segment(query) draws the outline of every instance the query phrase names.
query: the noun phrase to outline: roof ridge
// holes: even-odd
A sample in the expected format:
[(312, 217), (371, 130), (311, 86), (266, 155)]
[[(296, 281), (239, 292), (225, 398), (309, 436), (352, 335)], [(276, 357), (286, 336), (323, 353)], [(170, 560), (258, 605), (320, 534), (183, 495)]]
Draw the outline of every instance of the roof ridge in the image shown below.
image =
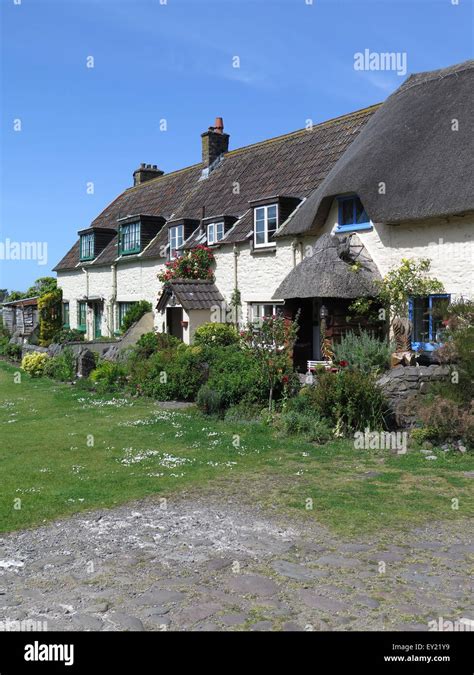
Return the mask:
[[(299, 129), (294, 131), (283, 134), (250, 144), (236, 148), (225, 153), (225, 157), (247, 150), (256, 146), (260, 146), (265, 144), (282, 140), (289, 137), (309, 132), (308, 129)], [(325, 120), (313, 126), (310, 131), (317, 129), (344, 119), (345, 118), (366, 113), (372, 109), (380, 107), (383, 101), (354, 111)], [(142, 188), (156, 182), (161, 181), (173, 175), (202, 166), (202, 161), (194, 164), (162, 175), (135, 186), (128, 187), (120, 194), (124, 194), (134, 190)]]
[(421, 71), (416, 73), (412, 73), (398, 89), (393, 92), (392, 96), (400, 91), (404, 91), (413, 87), (422, 85), (437, 79), (444, 79), (458, 74), (464, 71), (469, 70), (474, 68), (474, 58), (454, 65), (430, 71)]
[[(300, 129), (267, 139), (250, 144), (227, 152), (224, 156), (227, 156), (241, 152), (255, 147), (282, 140), (286, 138), (302, 134), (308, 133), (308, 129)], [(314, 125), (309, 131), (312, 131), (334, 123), (349, 117), (355, 116), (366, 113), (373, 109), (380, 108), (384, 102), (380, 102), (339, 116), (329, 119)]]

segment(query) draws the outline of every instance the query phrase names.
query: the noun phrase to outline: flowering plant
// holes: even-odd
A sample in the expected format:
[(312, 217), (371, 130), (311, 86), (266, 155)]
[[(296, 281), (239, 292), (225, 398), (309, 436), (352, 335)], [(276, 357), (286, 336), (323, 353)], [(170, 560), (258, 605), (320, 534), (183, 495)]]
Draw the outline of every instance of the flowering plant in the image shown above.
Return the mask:
[(184, 279), (207, 279), (213, 281), (214, 277), (212, 269), (212, 265), (215, 259), (211, 250), (207, 246), (200, 245), (195, 248), (186, 252), (181, 256), (173, 260), (166, 263), (165, 270), (158, 275), (159, 282), (165, 283), (177, 278)]

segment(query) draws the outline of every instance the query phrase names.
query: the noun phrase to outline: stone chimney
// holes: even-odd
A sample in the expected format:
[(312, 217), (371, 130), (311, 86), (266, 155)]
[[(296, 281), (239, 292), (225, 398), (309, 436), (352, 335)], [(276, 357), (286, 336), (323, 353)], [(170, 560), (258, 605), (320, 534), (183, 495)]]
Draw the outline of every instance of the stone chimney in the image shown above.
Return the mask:
[(134, 182), (134, 186), (140, 185), (145, 182), (163, 175), (164, 173), (163, 171), (157, 168), (157, 165), (154, 165), (142, 163), (138, 169), (134, 171), (133, 176)]
[(225, 134), (223, 120), (221, 117), (217, 117), (215, 121), (215, 125), (201, 135), (202, 141), (202, 161), (207, 168), (221, 155), (228, 151), (229, 141), (229, 134)]

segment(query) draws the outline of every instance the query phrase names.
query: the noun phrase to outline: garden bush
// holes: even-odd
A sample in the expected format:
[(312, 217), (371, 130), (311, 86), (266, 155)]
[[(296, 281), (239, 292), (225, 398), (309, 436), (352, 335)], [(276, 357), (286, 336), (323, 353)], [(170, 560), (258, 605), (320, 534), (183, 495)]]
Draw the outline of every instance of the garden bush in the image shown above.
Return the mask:
[(143, 300), (139, 302), (134, 304), (130, 308), (126, 313), (123, 319), (121, 330), (124, 333), (135, 323), (141, 319), (143, 315), (148, 312), (152, 311), (152, 307), (151, 303)]
[(49, 358), (47, 354), (38, 352), (34, 352), (25, 355), (22, 360), (21, 364), (21, 368), (26, 372), (32, 377), (39, 377), (43, 376), (45, 368)]
[(45, 375), (54, 379), (65, 382), (74, 380), (76, 376), (76, 359), (73, 350), (70, 348), (66, 347), (60, 355), (48, 359), (45, 365), (44, 374)]
[(104, 360), (99, 363), (96, 369), (93, 370), (90, 376), (90, 379), (94, 384), (99, 393), (113, 393), (124, 388), (127, 382), (127, 369), (123, 364)]
[(216, 346), (226, 346), (239, 343), (239, 335), (236, 329), (233, 325), (224, 323), (211, 323), (202, 324), (196, 331), (194, 335), (194, 344), (197, 345), (209, 347)]
[(69, 342), (77, 342), (84, 341), (84, 332), (76, 329), (63, 329), (56, 334), (53, 339), (53, 342), (57, 344), (63, 344)]
[(253, 354), (249, 350), (244, 351), (235, 346), (229, 346), (207, 350), (206, 354), (209, 366), (208, 386), (221, 395), (223, 404), (226, 408), (243, 400), (249, 403), (256, 402), (264, 402), (269, 393), (264, 380), (261, 366)]
[(309, 397), (313, 408), (320, 418), (325, 418), (334, 426), (337, 432), (344, 433), (352, 433), (356, 431), (364, 431), (367, 427), (373, 430), (386, 428), (388, 417), (388, 406), (383, 394), (376, 383), (376, 376), (356, 370), (343, 369), (336, 373), (328, 372), (323, 372), (318, 375), (316, 385), (305, 390), (305, 394)]
[(304, 413), (291, 410), (281, 414), (277, 421), (277, 427), (287, 436), (291, 436), (298, 435), (303, 436), (306, 440), (322, 444), (333, 438), (333, 431), (328, 421), (319, 418), (312, 413)]
[(154, 332), (149, 332), (141, 336), (137, 342), (134, 349), (139, 358), (147, 358), (154, 353), (159, 351), (170, 352), (176, 350), (178, 346), (183, 344), (182, 341), (168, 333)]
[(196, 402), (199, 409), (204, 413), (208, 415), (221, 415), (224, 409), (224, 404), (222, 394), (209, 387), (208, 385), (202, 385), (197, 394)]
[(11, 360), (16, 361), (20, 361), (22, 354), (22, 346), (15, 343), (10, 343), (8, 336), (7, 338), (0, 338), (0, 354)]
[(468, 409), (460, 407), (457, 402), (436, 395), (431, 401), (419, 401), (416, 406), (417, 416), (422, 428), (425, 439), (437, 444), (459, 441), (470, 449), (474, 449), (474, 400)]
[(349, 368), (354, 368), (366, 373), (375, 372), (380, 372), (387, 369), (390, 364), (390, 356), (393, 350), (393, 346), (388, 341), (380, 340), (368, 331), (362, 331), (358, 334), (349, 330), (341, 339), (340, 342), (333, 345), (335, 363), (346, 362)]
[[(225, 421), (233, 423), (262, 423), (262, 403), (250, 403), (244, 400), (228, 408), (225, 414)], [(267, 408), (264, 413), (268, 413)]]
[(161, 400), (194, 400), (205, 378), (201, 350), (196, 347), (189, 347), (181, 343), (171, 356), (163, 352), (157, 352), (153, 354), (146, 360), (138, 361), (136, 357), (131, 361), (131, 385), (134, 392)]

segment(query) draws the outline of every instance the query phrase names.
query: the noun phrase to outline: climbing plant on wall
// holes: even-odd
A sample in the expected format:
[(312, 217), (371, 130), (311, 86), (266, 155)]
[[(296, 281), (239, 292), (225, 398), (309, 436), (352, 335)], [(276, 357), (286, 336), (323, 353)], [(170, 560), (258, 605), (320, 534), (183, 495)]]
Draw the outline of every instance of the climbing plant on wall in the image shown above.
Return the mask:
[(40, 346), (49, 346), (55, 335), (62, 329), (62, 290), (57, 288), (41, 295), (38, 302), (40, 329)]
[(214, 280), (214, 275), (212, 269), (212, 264), (215, 258), (211, 250), (207, 247), (201, 245), (179, 257), (166, 263), (166, 269), (157, 276), (160, 282), (165, 283), (177, 278), (184, 279), (201, 279)]

